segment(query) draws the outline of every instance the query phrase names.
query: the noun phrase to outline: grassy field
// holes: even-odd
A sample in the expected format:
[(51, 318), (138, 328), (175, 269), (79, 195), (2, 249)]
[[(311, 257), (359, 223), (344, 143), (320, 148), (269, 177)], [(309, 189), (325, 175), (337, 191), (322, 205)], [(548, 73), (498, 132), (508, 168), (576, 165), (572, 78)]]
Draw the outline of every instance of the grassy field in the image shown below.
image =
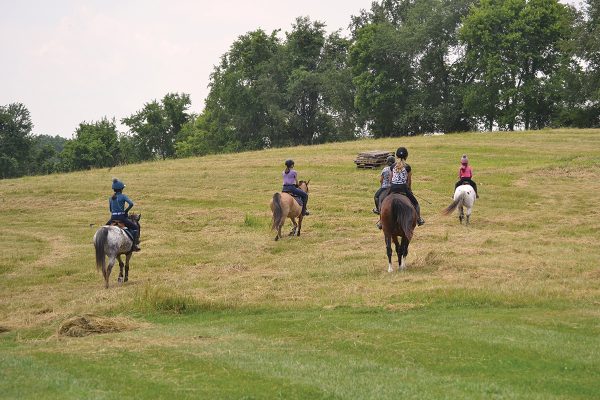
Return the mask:
[[(468, 134), (362, 141), (165, 161), (68, 174), (0, 181), (0, 399), (137, 399), (141, 398), (274, 399), (399, 399), (571, 399), (600, 398), (600, 130), (549, 130), (521, 133)], [(388, 274), (383, 235), (375, 227), (372, 197), (378, 186), (378, 170), (358, 170), (352, 162), (358, 151), (393, 150), (402, 144), (409, 149), (414, 191), (420, 198), (426, 225), (417, 229), (409, 250), (407, 272)], [(112, 176), (124, 180), (137, 212), (142, 212), (142, 251), (132, 257), (129, 283), (118, 286), (114, 270), (108, 291), (95, 268), (92, 235), (108, 219), (107, 204)], [(273, 241), (268, 202), (280, 185), (284, 159), (294, 158), (300, 179), (310, 179), (310, 216), (305, 219), (302, 236)], [(481, 195), (474, 208), (470, 227), (460, 226), (455, 215), (446, 218), (439, 212), (449, 204), (461, 154), (469, 154)], [(71, 318), (90, 314), (126, 322), (123, 332), (74, 337), (59, 334), (59, 328)]]

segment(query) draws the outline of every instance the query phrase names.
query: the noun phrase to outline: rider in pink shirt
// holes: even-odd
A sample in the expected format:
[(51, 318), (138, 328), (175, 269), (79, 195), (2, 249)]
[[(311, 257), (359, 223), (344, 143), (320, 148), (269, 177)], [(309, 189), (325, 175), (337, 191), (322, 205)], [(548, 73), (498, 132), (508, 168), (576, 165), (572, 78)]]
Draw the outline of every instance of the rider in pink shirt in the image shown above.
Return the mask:
[(473, 187), (477, 198), (479, 198), (477, 191), (477, 187), (476, 183), (472, 180), (473, 172), (472, 168), (468, 164), (468, 159), (466, 155), (463, 155), (461, 159), (461, 166), (459, 169), (458, 176), (459, 180), (455, 183), (455, 191), (458, 186), (466, 183)]

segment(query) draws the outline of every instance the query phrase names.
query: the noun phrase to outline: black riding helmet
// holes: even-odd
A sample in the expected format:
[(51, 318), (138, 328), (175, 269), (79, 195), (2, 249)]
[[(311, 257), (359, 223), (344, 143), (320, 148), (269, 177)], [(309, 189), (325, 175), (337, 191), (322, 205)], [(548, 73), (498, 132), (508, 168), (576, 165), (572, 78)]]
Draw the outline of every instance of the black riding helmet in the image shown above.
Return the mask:
[(292, 168), (293, 165), (294, 167), (294, 161), (290, 159), (289, 159), (285, 161), (285, 166), (288, 168)]
[(404, 147), (399, 147), (396, 151), (396, 157), (400, 158), (401, 159), (407, 159), (408, 155), (408, 150)]

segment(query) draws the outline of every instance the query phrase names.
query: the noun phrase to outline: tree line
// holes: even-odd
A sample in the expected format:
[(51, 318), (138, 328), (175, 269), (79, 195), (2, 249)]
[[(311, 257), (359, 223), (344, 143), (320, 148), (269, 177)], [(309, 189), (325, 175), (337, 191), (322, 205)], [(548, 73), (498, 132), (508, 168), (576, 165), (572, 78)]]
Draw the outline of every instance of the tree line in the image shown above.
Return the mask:
[(480, 130), (540, 129), (547, 127), (600, 127), (600, 0), (586, 0), (582, 11), (554, 0), (381, 0), (352, 18), (348, 37), (339, 31), (327, 34), (324, 23), (304, 17), (297, 18), (289, 32), (255, 30), (240, 36), (222, 57), (210, 76), (209, 90), (204, 109), (198, 114), (189, 112), (190, 96), (184, 93), (169, 93), (162, 99), (149, 102), (139, 111), (120, 121), (130, 129), (126, 134), (118, 132), (115, 120), (104, 118), (96, 122), (81, 122), (72, 139), (31, 135), (32, 123), (27, 108), (20, 103), (0, 107), (0, 165), (2, 178), (103, 167), (148, 160), (348, 140), (365, 136), (382, 137)]

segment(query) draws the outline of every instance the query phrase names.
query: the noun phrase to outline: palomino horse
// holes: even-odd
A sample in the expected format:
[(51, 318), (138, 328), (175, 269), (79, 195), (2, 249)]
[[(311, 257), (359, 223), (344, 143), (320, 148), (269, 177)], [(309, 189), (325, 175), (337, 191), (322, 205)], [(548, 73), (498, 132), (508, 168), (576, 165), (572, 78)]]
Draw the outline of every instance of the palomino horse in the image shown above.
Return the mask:
[[(413, 234), (417, 219), (416, 211), (408, 198), (402, 194), (394, 193), (390, 193), (381, 204), (381, 209), (380, 218), (385, 240), (388, 260), (388, 272), (393, 272), (392, 262), (391, 261), (392, 253), (391, 242), (394, 242), (397, 255), (398, 255), (399, 271), (406, 269), (406, 258), (408, 254), (408, 247)], [(398, 241), (398, 235), (402, 238), (400, 244)]]
[[(102, 271), (105, 282), (105, 287), (109, 288), (109, 279), (111, 272), (116, 260), (118, 259), (120, 270), (118, 281), (120, 283), (128, 281), (129, 263), (132, 253), (133, 240), (125, 233), (122, 222), (120, 227), (119, 225), (104, 226), (98, 229), (93, 238), (96, 256), (96, 267)], [(139, 221), (142, 215), (131, 214), (128, 218), (139, 226)], [(125, 254), (125, 264), (121, 261), (121, 254)], [(105, 256), (109, 261), (107, 266)]]
[(461, 225), (465, 216), (463, 208), (464, 206), (466, 209), (466, 225), (469, 225), (471, 212), (476, 198), (476, 194), (473, 188), (468, 184), (462, 184), (456, 188), (454, 193), (453, 202), (445, 209), (441, 212), (445, 215), (450, 215), (458, 206), (459, 210), (459, 220)]
[[(300, 236), (303, 217), (302, 212), (302, 208), (298, 203), (293, 196), (288, 193), (284, 192), (282, 193), (275, 193), (272, 198), (270, 205), (273, 214), (272, 221), (272, 230), (276, 230), (277, 234), (274, 241), (276, 241), (283, 237), (281, 231), (287, 217), (290, 218), (293, 224), (293, 228), (289, 235), (290, 236)], [(307, 188), (310, 181), (299, 181), (298, 188), (308, 193), (309, 189)], [(298, 223), (296, 223), (296, 218), (298, 218)]]

